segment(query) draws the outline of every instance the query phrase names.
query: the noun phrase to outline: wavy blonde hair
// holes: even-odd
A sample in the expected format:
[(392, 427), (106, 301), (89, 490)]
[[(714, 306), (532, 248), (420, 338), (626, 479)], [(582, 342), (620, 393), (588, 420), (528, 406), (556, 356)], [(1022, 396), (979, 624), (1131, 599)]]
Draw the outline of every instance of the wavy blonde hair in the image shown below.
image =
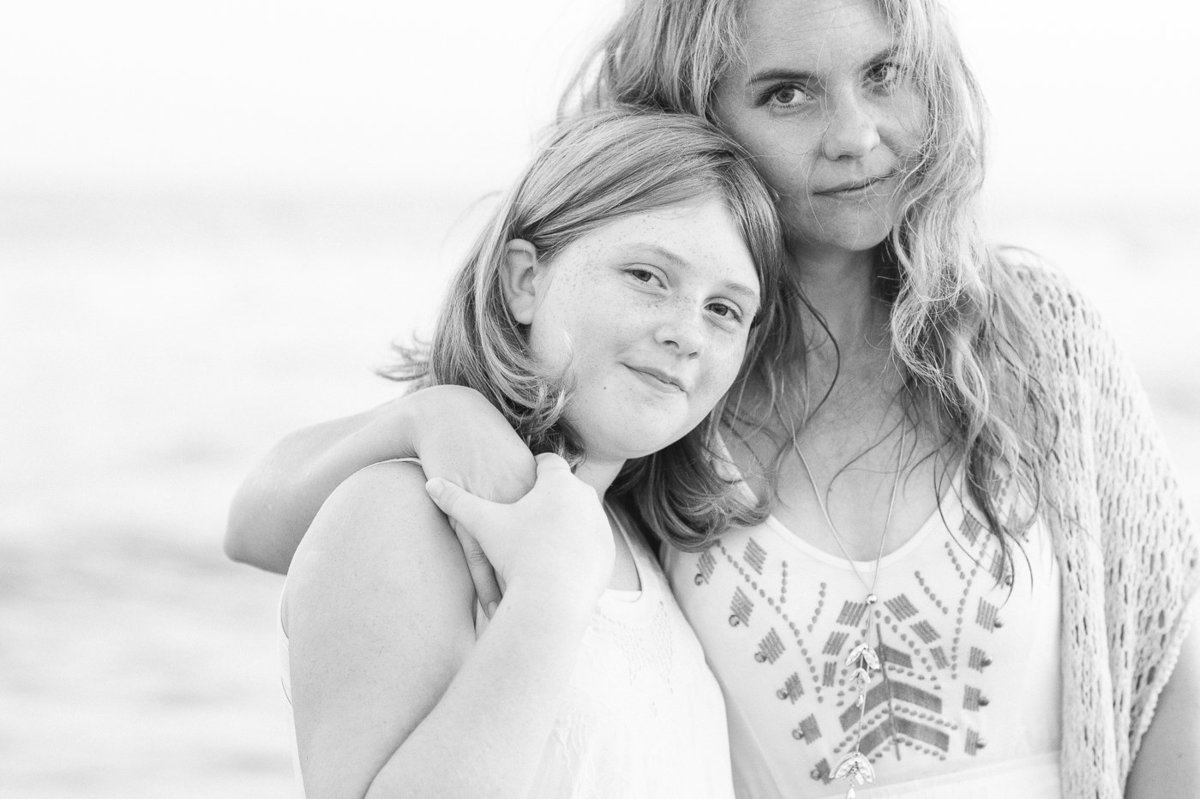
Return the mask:
[[(766, 369), (801, 338), (789, 314), (783, 312), (787, 290), (781, 229), (773, 198), (739, 145), (696, 116), (648, 112), (644, 109), (614, 108), (576, 116), (557, 128), (507, 195), (453, 280), (428, 347), (399, 346), (400, 359), (384, 376), (428, 384), (458, 384), (477, 389), (497, 407), (534, 452), (554, 451), (576, 463), (585, 453), (562, 416), (572, 390), (557, 374), (547, 374), (527, 349), (527, 329), (515, 321), (504, 298), (501, 279), (508, 241), (524, 239), (536, 248), (539, 259), (549, 262), (578, 238), (617, 218), (714, 197), (725, 203), (755, 264), (762, 289), (761, 310), (753, 323), (740, 380), (774, 381)], [(733, 411), (723, 402), (693, 431), (658, 453), (628, 462), (609, 491), (643, 524), (685, 549), (698, 549), (731, 524), (760, 522), (766, 515), (765, 503), (751, 504), (721, 472), (716, 435), (720, 420)]]
[[(942, 443), (942, 453), (965, 459), (968, 489), (996, 534), (1020, 532), (1031, 523), (1043, 498), (1041, 481), (1058, 427), (1031, 366), (1029, 315), (997, 252), (985, 244), (977, 225), (976, 202), (983, 181), (986, 107), (976, 81), (965, 60), (944, 10), (936, 0), (874, 0), (899, 42), (898, 59), (927, 103), (929, 123), (915, 164), (904, 181), (901, 219), (879, 250), (880, 291), (890, 303), (891, 348), (906, 380), (902, 400), (909, 420), (930, 426)], [(562, 119), (586, 109), (620, 103), (703, 117), (719, 125), (713, 109), (713, 92), (731, 64), (742, 58), (741, 15), (750, 0), (630, 0), (625, 11), (580, 70), (559, 105)], [(782, 380), (766, 388), (774, 411), (792, 431), (798, 393), (784, 393)], [(805, 348), (798, 345), (782, 363), (802, 381), (805, 368)], [(1008, 506), (1002, 514), (1002, 500), (1022, 498)]]

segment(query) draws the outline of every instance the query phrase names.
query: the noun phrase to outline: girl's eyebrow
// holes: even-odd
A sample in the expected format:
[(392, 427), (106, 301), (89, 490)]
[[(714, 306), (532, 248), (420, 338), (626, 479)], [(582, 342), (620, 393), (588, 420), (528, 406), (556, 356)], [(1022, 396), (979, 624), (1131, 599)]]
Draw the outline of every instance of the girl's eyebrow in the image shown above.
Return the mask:
[[(814, 73), (808, 71), (777, 67), (771, 67), (752, 74), (747, 80), (747, 85), (752, 86), (758, 83), (784, 81), (800, 83), (810, 82), (818, 79)], [(896, 57), (898, 49), (896, 45), (892, 44), (881, 49), (862, 62), (863, 66), (873, 65)]]
[(749, 308), (757, 310), (761, 301), (760, 293), (741, 283), (733, 282), (726, 282), (723, 287), (724, 291), (728, 294), (732, 295)]
[[(636, 251), (645, 251), (656, 255), (678, 267), (686, 269), (690, 267), (690, 263), (684, 258), (670, 249), (654, 243), (646, 242), (633, 242), (630, 244), (631, 254), (636, 257)], [(725, 281), (722, 286), (722, 290), (732, 295), (738, 296), (743, 302), (756, 306), (760, 301), (760, 292), (742, 283), (735, 281)]]

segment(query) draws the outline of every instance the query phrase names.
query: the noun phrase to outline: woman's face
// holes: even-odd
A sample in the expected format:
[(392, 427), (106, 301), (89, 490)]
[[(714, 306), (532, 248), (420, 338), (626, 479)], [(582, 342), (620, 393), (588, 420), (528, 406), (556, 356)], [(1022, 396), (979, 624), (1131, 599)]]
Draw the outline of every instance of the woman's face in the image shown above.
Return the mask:
[(565, 416), (579, 436), (589, 461), (621, 461), (650, 454), (681, 438), (704, 419), (736, 379), (744, 354), (751, 322), (758, 309), (760, 288), (754, 263), (724, 202), (713, 198), (618, 218), (567, 245), (548, 265), (539, 263), (528, 273), (530, 306), (513, 308), (517, 320), (530, 324), (530, 349), (545, 366), (565, 370), (574, 392)]
[(791, 247), (798, 255), (867, 250), (882, 242), (898, 220), (900, 173), (911, 164), (926, 126), (925, 104), (896, 60), (896, 38), (872, 0), (750, 0), (743, 23), (744, 63), (734, 65), (718, 85), (714, 100), (719, 122), (756, 157), (759, 169), (781, 198), (780, 209)]

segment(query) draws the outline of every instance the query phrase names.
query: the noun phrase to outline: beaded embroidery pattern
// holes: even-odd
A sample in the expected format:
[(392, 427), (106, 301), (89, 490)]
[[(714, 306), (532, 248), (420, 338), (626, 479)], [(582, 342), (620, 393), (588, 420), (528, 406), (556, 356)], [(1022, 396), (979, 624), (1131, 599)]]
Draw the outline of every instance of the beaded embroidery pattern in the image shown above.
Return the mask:
[[(772, 735), (786, 728), (812, 780), (831, 783), (838, 763), (859, 748), (867, 764), (917, 757), (943, 761), (957, 753), (974, 758), (986, 745), (981, 714), (990, 701), (978, 681), (999, 655), (987, 642), (1002, 623), (1000, 612), (1011, 590), (1013, 576), (1005, 572), (1001, 546), (972, 511), (960, 505), (957, 518), (935, 516), (938, 549), (957, 577), (954, 592), (938, 594), (922, 568), (913, 569), (902, 590), (889, 590), (897, 581), (882, 578), (876, 603), (830, 599), (828, 582), (796, 573), (787, 558), (794, 553), (761, 534), (728, 535), (691, 560), (694, 591), (725, 590), (730, 632), (764, 673), (753, 684), (773, 693), (780, 721)], [(847, 662), (867, 627), (880, 668), (868, 685), (861, 710), (856, 701), (860, 695)], [(772, 519), (779, 534), (792, 535)]]

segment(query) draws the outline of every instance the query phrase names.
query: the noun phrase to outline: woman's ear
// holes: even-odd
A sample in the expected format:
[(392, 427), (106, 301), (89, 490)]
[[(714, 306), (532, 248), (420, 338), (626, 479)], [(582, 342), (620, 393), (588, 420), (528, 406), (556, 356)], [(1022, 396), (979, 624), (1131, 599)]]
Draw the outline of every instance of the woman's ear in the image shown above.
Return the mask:
[(537, 304), (537, 282), (535, 276), (539, 265), (537, 251), (531, 243), (522, 239), (515, 239), (507, 242), (501, 277), (501, 282), (507, 306), (517, 322), (524, 325), (531, 324)]

